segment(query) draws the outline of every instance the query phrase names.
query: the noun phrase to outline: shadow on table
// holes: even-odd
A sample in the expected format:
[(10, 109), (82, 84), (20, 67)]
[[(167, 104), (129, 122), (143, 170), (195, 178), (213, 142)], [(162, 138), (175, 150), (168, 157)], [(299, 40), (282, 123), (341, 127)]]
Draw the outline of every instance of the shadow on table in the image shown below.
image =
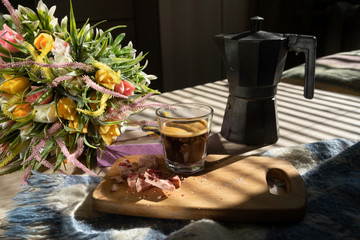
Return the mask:
[(261, 148), (265, 146), (249, 146), (242, 144), (233, 143), (228, 141), (224, 138), (222, 137), (220, 133), (215, 133), (211, 135), (210, 135), (208, 139), (208, 144), (207, 153), (210, 154), (219, 154), (238, 155), (242, 154)]

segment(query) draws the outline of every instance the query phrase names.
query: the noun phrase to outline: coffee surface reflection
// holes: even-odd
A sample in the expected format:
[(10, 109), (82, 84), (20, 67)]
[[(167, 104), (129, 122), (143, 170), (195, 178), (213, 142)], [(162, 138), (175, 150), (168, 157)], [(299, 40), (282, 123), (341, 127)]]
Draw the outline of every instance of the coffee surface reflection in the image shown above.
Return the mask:
[(209, 132), (207, 127), (208, 125), (205, 120), (197, 120), (195, 121), (181, 121), (171, 122), (173, 121), (164, 122), (162, 126), (160, 131), (163, 142), (165, 152), (168, 159), (175, 164), (193, 164), (202, 161), (206, 146), (206, 143)]

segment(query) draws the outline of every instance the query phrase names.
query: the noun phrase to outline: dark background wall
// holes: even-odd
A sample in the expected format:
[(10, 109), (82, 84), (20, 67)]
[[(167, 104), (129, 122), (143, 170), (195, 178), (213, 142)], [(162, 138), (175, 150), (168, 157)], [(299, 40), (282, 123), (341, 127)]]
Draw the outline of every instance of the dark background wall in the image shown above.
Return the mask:
[[(158, 79), (152, 82), (151, 87), (164, 91), (168, 91), (222, 79), (226, 77), (223, 71), (223, 65), (213, 40), (214, 35), (221, 33), (231, 33), (249, 30), (249, 18), (258, 15), (265, 18), (262, 30), (283, 33), (293, 33), (313, 35), (318, 38), (317, 57), (339, 52), (360, 49), (360, 4), (358, 0), (228, 0), (103, 0), (73, 0), (74, 11), (78, 24), (83, 24), (88, 17), (92, 24), (105, 19), (109, 21), (99, 26), (105, 30), (113, 25), (126, 24), (127, 28), (114, 31), (114, 35), (124, 31), (127, 35), (126, 41), (132, 41), (138, 51), (148, 52), (147, 58), (149, 62), (146, 72), (157, 75)], [(69, 0), (43, 0), (48, 6), (57, 5), (56, 15), (59, 19), (69, 12)], [(303, 57), (289, 52), (286, 67), (286, 69), (304, 62)], [(38, 0), (10, 0), (15, 8), (19, 4), (35, 8)], [(5, 8), (0, 8), (2, 13), (6, 12)]]

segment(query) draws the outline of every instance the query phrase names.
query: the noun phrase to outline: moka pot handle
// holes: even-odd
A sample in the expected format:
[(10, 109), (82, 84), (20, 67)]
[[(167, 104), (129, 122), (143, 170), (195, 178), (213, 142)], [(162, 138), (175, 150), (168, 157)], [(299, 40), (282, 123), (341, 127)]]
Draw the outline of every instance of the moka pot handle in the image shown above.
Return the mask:
[(317, 41), (315, 36), (304, 35), (292, 34), (285, 34), (288, 40), (289, 51), (302, 52), (305, 54), (305, 68), (304, 91), (304, 98), (312, 99), (314, 95), (314, 83), (315, 71), (316, 49)]

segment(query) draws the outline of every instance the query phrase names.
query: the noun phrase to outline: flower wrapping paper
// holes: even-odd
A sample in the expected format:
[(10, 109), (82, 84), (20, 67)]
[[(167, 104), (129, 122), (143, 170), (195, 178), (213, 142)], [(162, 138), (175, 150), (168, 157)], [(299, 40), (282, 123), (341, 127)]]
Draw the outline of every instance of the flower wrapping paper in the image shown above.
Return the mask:
[(130, 155), (144, 155), (163, 154), (163, 148), (161, 143), (146, 143), (142, 144), (138, 143), (139, 144), (115, 144), (107, 146), (103, 152), (101, 154), (101, 150), (98, 149), (97, 154), (97, 162), (99, 167), (109, 167), (113, 165), (118, 158)]

